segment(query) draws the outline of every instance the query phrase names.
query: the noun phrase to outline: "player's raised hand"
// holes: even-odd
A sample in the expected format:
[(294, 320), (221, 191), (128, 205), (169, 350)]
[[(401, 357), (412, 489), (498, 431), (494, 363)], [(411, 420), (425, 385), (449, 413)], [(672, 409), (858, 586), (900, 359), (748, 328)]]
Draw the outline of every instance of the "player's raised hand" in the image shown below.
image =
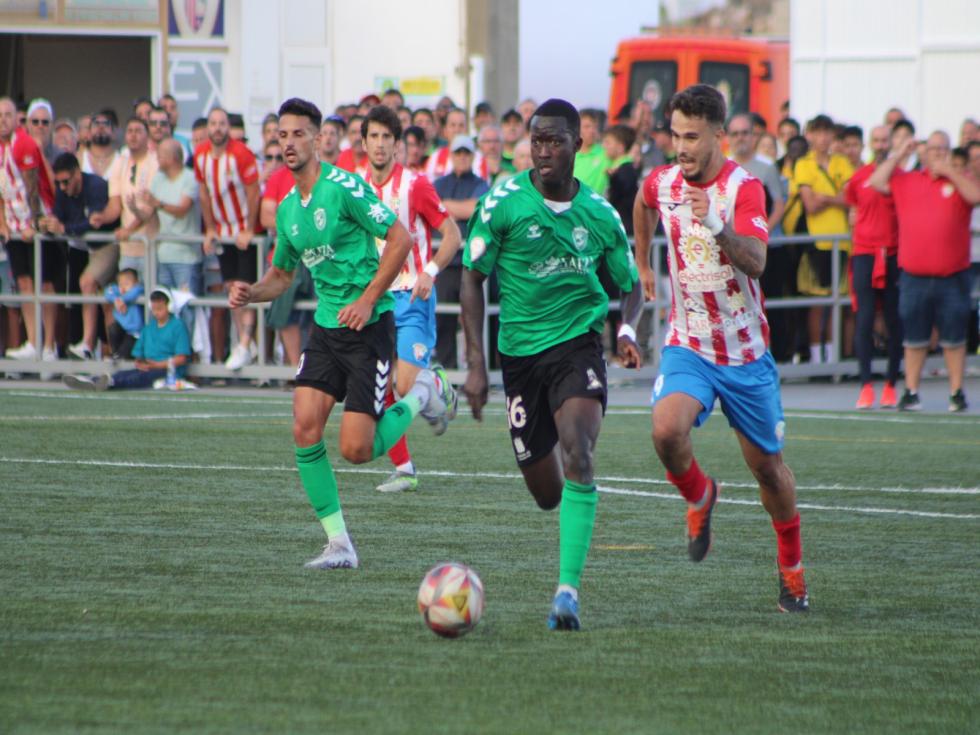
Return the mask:
[(338, 312), (337, 319), (340, 324), (346, 326), (354, 331), (360, 331), (368, 324), (373, 310), (373, 304), (361, 297), (344, 307)]
[(707, 192), (703, 189), (697, 187), (685, 186), (683, 192), (683, 201), (691, 205), (694, 216), (702, 220), (707, 216), (710, 205), (710, 200)]
[(617, 354), (623, 367), (635, 369), (639, 369), (642, 364), (642, 354), (638, 346), (634, 340), (626, 335), (618, 336), (617, 343)]
[(231, 283), (229, 290), (228, 303), (231, 308), (239, 308), (248, 305), (251, 301), (251, 285), (245, 282), (235, 281)]
[(474, 365), (468, 370), (467, 377), (462, 389), (475, 420), (482, 421), (482, 410), (488, 400), (488, 381), (485, 365)]

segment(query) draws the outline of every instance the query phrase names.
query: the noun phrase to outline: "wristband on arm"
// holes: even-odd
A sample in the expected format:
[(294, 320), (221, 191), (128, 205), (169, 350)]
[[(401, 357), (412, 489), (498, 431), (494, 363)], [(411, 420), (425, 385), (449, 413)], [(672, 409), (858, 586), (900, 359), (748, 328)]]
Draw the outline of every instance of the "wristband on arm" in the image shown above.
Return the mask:
[(428, 262), (423, 270), (434, 280), (440, 272), (439, 266), (433, 261)]

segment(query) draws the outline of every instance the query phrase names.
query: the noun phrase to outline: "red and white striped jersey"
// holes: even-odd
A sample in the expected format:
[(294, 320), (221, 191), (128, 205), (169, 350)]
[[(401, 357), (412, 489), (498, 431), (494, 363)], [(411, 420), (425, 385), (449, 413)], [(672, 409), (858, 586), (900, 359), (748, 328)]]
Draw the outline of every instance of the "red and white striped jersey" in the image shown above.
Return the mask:
[[(47, 169), (43, 162), (42, 154), (37, 144), (24, 128), (20, 127), (15, 129), (11, 138), (7, 143), (0, 142), (0, 196), (3, 200), (6, 223), (13, 237), (18, 237), (17, 233), (33, 226), (33, 215), (47, 214), (52, 210), (54, 202), (53, 187), (47, 173)], [(23, 173), (29, 170), (37, 170), (39, 197), (43, 212), (32, 212), (28, 198), (28, 192)]]
[(769, 238), (762, 183), (731, 160), (727, 160), (717, 177), (707, 184), (692, 184), (685, 180), (678, 165), (660, 167), (653, 170), (642, 185), (645, 203), (661, 215), (668, 242), (671, 307), (665, 345), (687, 347), (716, 365), (743, 365), (762, 357), (768, 348), (769, 328), (764, 309), (764, 298), (757, 280), (738, 270), (716, 242), (710, 231), (693, 213), (690, 205), (683, 201), (684, 191), (693, 186), (706, 191), (718, 216), (740, 235), (755, 237), (767, 243)]
[[(432, 257), (432, 230), (441, 227), (448, 214), (431, 182), (425, 175), (413, 172), (396, 162), (387, 180), (379, 185), (373, 184), (368, 169), (361, 169), (356, 172), (372, 186), (377, 197), (392, 210), (408, 231), (412, 240), (412, 248), (400, 272), (389, 289), (394, 291), (411, 290), (414, 286), (418, 275)], [(376, 238), (380, 257), (387, 241)]]
[(259, 173), (255, 156), (242, 141), (229, 139), (224, 152), (218, 157), (213, 156), (211, 141), (206, 141), (197, 148), (194, 157), (194, 167), (197, 180), (207, 188), (218, 236), (224, 238), (233, 237), (246, 228), (250, 220), (245, 186), (258, 182)]
[[(447, 145), (439, 148), (430, 155), (425, 164), (425, 174), (433, 182), (437, 179), (452, 172), (452, 161), (450, 149)], [(483, 165), (483, 157), (481, 152), (475, 151), (471, 170), (478, 176), (482, 176), (480, 172)]]

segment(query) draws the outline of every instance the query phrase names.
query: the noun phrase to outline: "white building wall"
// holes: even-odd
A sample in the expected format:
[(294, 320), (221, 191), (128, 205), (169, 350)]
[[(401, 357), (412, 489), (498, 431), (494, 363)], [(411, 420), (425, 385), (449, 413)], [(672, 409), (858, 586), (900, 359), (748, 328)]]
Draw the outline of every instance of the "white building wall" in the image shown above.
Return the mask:
[(942, 128), (955, 137), (963, 118), (980, 115), (980, 88), (973, 80), (980, 79), (980, 2), (967, 0), (791, 0), (791, 114), (802, 121), (824, 112), (839, 120), (860, 124), (866, 129), (881, 122), (884, 112), (893, 105), (902, 108), (923, 134)]

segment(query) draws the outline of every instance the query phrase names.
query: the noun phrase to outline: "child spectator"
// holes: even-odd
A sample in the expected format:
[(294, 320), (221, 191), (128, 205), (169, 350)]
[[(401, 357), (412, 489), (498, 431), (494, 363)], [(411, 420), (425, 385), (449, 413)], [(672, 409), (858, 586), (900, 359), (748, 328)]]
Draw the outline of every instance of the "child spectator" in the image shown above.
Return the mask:
[(65, 375), (62, 381), (70, 388), (78, 390), (101, 391), (109, 389), (130, 389), (151, 387), (160, 379), (168, 379), (168, 371), (172, 368), (179, 385), (183, 384), (185, 366), (190, 359), (191, 351), (189, 336), (183, 322), (172, 314), (174, 301), (168, 289), (159, 286), (150, 295), (150, 308), (153, 318), (142, 329), (132, 352), (137, 361), (135, 369), (122, 370), (110, 375), (102, 375), (98, 377)]
[(138, 282), (138, 275), (135, 269), (127, 268), (119, 272), (117, 284), (110, 284), (105, 291), (106, 302), (114, 304), (113, 315), (114, 321), (108, 328), (109, 341), (114, 359), (131, 359), (134, 345), (140, 335), (144, 320), (142, 307), (136, 303), (144, 291), (142, 284)]
[(633, 236), (632, 210), (639, 184), (639, 172), (630, 153), (636, 138), (635, 131), (627, 125), (617, 124), (607, 128), (603, 135), (602, 144), (604, 154), (610, 163), (606, 171), (608, 182), (606, 197), (619, 214), (628, 235)]

